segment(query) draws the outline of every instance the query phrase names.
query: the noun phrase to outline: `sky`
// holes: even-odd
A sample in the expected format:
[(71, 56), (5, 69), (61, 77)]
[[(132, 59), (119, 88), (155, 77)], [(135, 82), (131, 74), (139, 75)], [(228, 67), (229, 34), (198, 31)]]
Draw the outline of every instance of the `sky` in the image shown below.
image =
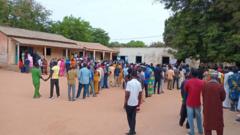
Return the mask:
[(52, 11), (51, 19), (55, 21), (62, 20), (64, 16), (72, 15), (75, 17), (79, 17), (89, 22), (93, 27), (97, 28), (101, 28), (105, 30), (110, 35), (111, 41), (117, 41), (123, 43), (128, 42), (132, 40), (140, 40), (148, 44), (157, 41), (163, 41), (164, 23), (166, 19), (170, 17), (170, 11), (164, 9), (164, 5), (153, 0), (35, 0), (48, 9)]

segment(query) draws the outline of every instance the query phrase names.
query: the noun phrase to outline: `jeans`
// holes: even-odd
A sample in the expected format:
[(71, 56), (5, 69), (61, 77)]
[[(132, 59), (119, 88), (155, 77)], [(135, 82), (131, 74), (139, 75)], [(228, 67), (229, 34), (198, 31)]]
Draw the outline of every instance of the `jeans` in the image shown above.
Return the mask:
[(104, 77), (102, 78), (101, 76), (100, 83), (100, 89), (102, 89), (104, 85)]
[(51, 79), (50, 82), (50, 98), (53, 97), (53, 92), (54, 86), (55, 84), (56, 89), (56, 93), (58, 98), (60, 96), (59, 87), (59, 79)]
[[(74, 101), (75, 93), (75, 84), (68, 84), (68, 97), (69, 101)], [(72, 91), (72, 95), (71, 97), (71, 93)]]
[(108, 75), (105, 75), (104, 77), (104, 81), (103, 88), (108, 88)]
[(91, 88), (91, 89), (93, 96), (97, 95), (95, 93), (94, 86), (94, 82), (92, 81), (90, 81), (89, 85)]
[(82, 87), (84, 87), (83, 98), (83, 99), (87, 96), (85, 95), (89, 95), (89, 84), (83, 84), (79, 83), (78, 88), (78, 90), (76, 98), (79, 98), (81, 93)]
[(197, 120), (197, 125), (199, 134), (203, 134), (202, 120), (201, 113), (201, 107), (194, 108), (187, 106), (187, 116), (190, 128), (190, 132), (189, 133), (190, 135), (194, 135), (194, 112)]
[(160, 90), (160, 92), (163, 92), (164, 84), (164, 79), (161, 79)]
[(137, 133), (135, 132), (136, 118), (137, 106), (126, 106), (126, 110), (128, 123), (130, 129), (129, 133)]
[(173, 90), (176, 82), (177, 84), (177, 89), (179, 89), (179, 78), (178, 77), (174, 77), (173, 84)]
[(145, 83), (144, 85), (145, 89), (145, 96), (147, 99), (148, 95), (148, 84)]
[(154, 83), (154, 95), (156, 92), (156, 86), (158, 86), (158, 88), (157, 93), (160, 94), (160, 91), (161, 79), (156, 79)]
[(173, 82), (174, 81), (169, 79), (168, 82), (168, 86), (166, 87), (170, 90), (172, 90)]

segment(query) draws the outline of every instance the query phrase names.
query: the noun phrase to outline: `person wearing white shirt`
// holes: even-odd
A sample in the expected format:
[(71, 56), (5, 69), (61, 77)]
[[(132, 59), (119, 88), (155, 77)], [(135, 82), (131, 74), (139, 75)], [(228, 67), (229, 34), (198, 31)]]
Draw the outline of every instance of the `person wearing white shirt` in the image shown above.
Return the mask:
[(124, 107), (126, 110), (128, 122), (130, 130), (127, 134), (128, 135), (135, 135), (136, 133), (135, 129), (136, 121), (136, 117), (137, 107), (139, 107), (141, 101), (142, 95), (142, 89), (141, 84), (137, 79), (137, 71), (133, 71), (132, 74), (132, 80), (131, 80), (128, 82), (127, 83), (125, 94), (125, 98)]

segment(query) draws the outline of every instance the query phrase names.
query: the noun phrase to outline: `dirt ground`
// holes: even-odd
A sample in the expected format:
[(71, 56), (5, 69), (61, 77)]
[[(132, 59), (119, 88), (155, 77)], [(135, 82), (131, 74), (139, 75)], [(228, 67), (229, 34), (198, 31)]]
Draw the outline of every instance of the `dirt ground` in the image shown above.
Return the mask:
[[(24, 74), (8, 71), (0, 70), (0, 135), (123, 135), (128, 131), (128, 127), (125, 112), (123, 108), (124, 91), (122, 89), (114, 88), (106, 90), (102, 90), (98, 97), (92, 97), (85, 99), (87, 100), (80, 99), (74, 102), (69, 102), (67, 99), (67, 91), (66, 78), (60, 78), (60, 89), (61, 97), (57, 99), (48, 99), (49, 95), (49, 82), (41, 82), (40, 94), (41, 92), (43, 98), (37, 99), (33, 99), (33, 88), (30, 74)], [(160, 95), (153, 95), (153, 97), (146, 99), (140, 111), (137, 115), (137, 125), (136, 130), (138, 135), (184, 135), (188, 132), (186, 129), (178, 126), (179, 114), (181, 100), (179, 91), (175, 90), (173, 91), (165, 91), (165, 93)], [(240, 124), (233, 122), (237, 114), (225, 110), (224, 114), (225, 124), (224, 135), (240, 135)]]

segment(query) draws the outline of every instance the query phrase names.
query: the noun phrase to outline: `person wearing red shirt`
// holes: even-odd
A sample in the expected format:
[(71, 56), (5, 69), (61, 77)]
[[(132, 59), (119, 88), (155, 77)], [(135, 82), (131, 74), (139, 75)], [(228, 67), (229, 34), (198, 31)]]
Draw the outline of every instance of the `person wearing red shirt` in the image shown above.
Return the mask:
[(193, 120), (194, 118), (194, 113), (197, 120), (197, 125), (199, 134), (203, 134), (202, 120), (201, 113), (201, 100), (200, 102), (201, 93), (203, 89), (204, 82), (201, 80), (197, 78), (198, 74), (198, 70), (196, 69), (192, 69), (191, 74), (192, 78), (187, 81), (185, 85), (185, 89), (188, 95), (187, 98), (187, 103), (186, 101), (187, 108), (187, 112), (188, 120), (190, 128), (190, 132), (187, 134), (192, 135), (194, 135), (194, 124)]

